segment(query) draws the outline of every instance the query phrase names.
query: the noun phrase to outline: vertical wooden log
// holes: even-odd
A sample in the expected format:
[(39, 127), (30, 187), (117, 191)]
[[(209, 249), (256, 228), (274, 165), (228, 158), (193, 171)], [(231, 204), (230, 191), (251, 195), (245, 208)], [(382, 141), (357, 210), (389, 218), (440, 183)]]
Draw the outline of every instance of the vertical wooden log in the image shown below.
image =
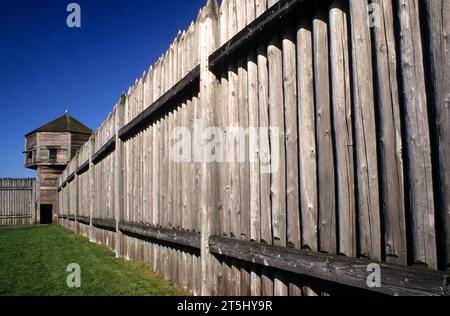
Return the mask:
[(286, 188), (285, 177), (286, 167), (285, 169), (284, 120), (283, 89), (282, 60), (281, 41), (279, 36), (275, 36), (270, 42), (268, 49), (269, 82), (269, 101), (270, 137), (271, 149), (278, 149), (278, 151), (272, 152), (271, 175), (272, 220), (273, 224), (273, 236), (275, 245), (286, 246)]
[[(221, 107), (221, 115), (222, 119), (221, 126), (224, 132), (224, 137), (225, 143), (223, 147), (224, 158), (222, 165), (222, 188), (221, 199), (223, 204), (223, 208), (221, 214), (221, 228), (223, 236), (230, 236), (230, 210), (229, 205), (230, 195), (230, 191), (228, 171), (228, 164), (226, 161), (225, 156), (228, 151), (227, 141), (228, 133), (227, 129), (229, 124), (228, 117), (228, 88), (229, 90), (228, 81), (228, 69), (224, 68), (221, 72), (220, 79), (220, 89), (222, 96), (220, 97)], [(220, 9), (220, 42), (223, 46), (228, 40), (229, 32), (228, 28), (229, 20), (229, 7), (228, 0), (223, 0)]]
[(167, 171), (167, 191), (168, 199), (166, 212), (167, 212), (168, 224), (167, 228), (173, 228), (174, 226), (173, 220), (174, 218), (175, 200), (174, 202), (175, 194), (174, 173), (175, 163), (171, 154), (173, 146), (172, 139), (172, 131), (174, 127), (175, 114), (175, 110), (168, 113), (168, 124), (166, 149), (167, 155), (167, 166), (168, 164)]
[[(227, 149), (228, 105), (228, 67), (222, 67), (219, 71), (218, 78), (220, 82), (217, 92), (220, 96), (218, 97), (217, 104), (218, 108), (216, 113), (219, 117), (218, 125), (223, 133), (222, 138), (221, 150), (222, 156), (219, 165), (219, 184), (221, 207), (219, 215), (220, 229), (220, 235), (225, 236), (229, 236), (230, 228), (229, 203), (229, 188), (228, 165), (226, 158)], [(219, 9), (219, 46), (225, 44), (228, 40), (229, 7), (228, 0), (223, 0)], [(223, 259), (218, 263), (217, 268), (219, 277), (217, 291), (216, 295), (227, 295), (229, 286), (230, 270)]]
[[(151, 140), (151, 128), (149, 125), (143, 132), (141, 136), (142, 140), (142, 162), (141, 166), (142, 170), (141, 184), (142, 188), (142, 203), (141, 201), (143, 215), (142, 220), (143, 223), (147, 223), (149, 221), (147, 220), (150, 210), (149, 186), (151, 185), (151, 177), (149, 176), (148, 159), (149, 147), (149, 143)], [(144, 90), (145, 92), (146, 83), (144, 83)]]
[[(195, 137), (194, 139), (193, 146), (193, 153), (195, 158), (194, 169), (194, 175), (192, 179), (193, 181), (193, 186), (197, 192), (200, 192), (201, 168), (201, 161), (202, 157), (198, 158), (196, 155), (202, 154), (202, 146)], [(200, 202), (201, 198), (200, 193), (194, 197), (193, 205), (192, 220), (192, 230), (196, 232), (200, 232), (201, 210)], [(194, 96), (193, 100), (194, 112), (194, 120), (195, 128), (198, 128), (198, 125), (201, 121), (202, 113), (200, 107), (199, 100), (198, 96)]]
[(412, 255), (414, 264), (425, 265), (434, 270), (437, 266), (434, 203), (430, 140), (426, 91), (420, 26), (418, 0), (398, 0), (400, 31), (400, 48), (403, 89), (402, 89), (405, 117), (404, 121), (406, 133), (407, 172), (408, 194), (409, 205), (413, 235), (412, 246), (413, 253)]
[(375, 119), (375, 113), (371, 46), (368, 19), (368, 2), (364, 1), (349, 1), (352, 40), (354, 116), (355, 130), (356, 160), (356, 168), (358, 188), (358, 205), (359, 241), (360, 255), (372, 259), (381, 260), (381, 233), (378, 180), (377, 151)]
[(88, 172), (89, 174), (89, 215), (90, 221), (89, 236), (90, 242), (95, 241), (94, 238), (94, 229), (95, 229), (92, 224), (92, 219), (94, 215), (95, 201), (95, 165), (93, 164), (92, 157), (94, 155), (95, 151), (95, 136), (92, 136), (89, 141), (90, 146), (89, 147), (89, 161), (90, 167)]
[[(250, 240), (260, 242), (260, 233), (261, 229), (260, 216), (260, 171), (259, 166), (260, 162), (259, 157), (259, 119), (258, 96), (258, 72), (256, 51), (251, 51), (248, 56), (247, 61), (248, 85), (249, 137), (249, 160), (250, 168), (249, 172), (250, 176)], [(258, 272), (254, 264), (251, 268), (251, 296), (261, 296), (261, 280)], [(255, 0), (246, 0), (246, 6), (247, 24), (250, 24), (256, 17), (256, 7)]]
[(121, 140), (118, 136), (118, 132), (123, 125), (124, 113), (124, 108), (126, 100), (125, 94), (124, 96), (123, 94), (116, 108), (115, 122), (116, 138), (115, 160), (114, 171), (114, 180), (115, 184), (114, 189), (114, 210), (116, 222), (116, 237), (115, 241), (116, 255), (117, 257), (121, 257), (122, 253), (122, 245), (123, 235), (118, 228), (119, 222), (124, 220), (124, 190), (123, 167), (124, 169), (123, 158), (124, 153), (123, 150), (123, 145)]
[[(153, 225), (159, 228), (160, 224), (161, 198), (161, 163), (160, 159), (161, 155), (161, 144), (160, 146), (161, 138), (161, 120), (159, 119), (156, 123), (156, 134), (153, 140), (154, 145), (153, 160), (153, 174), (154, 178), (153, 187), (153, 197), (154, 201), (153, 220)], [(154, 250), (154, 255), (153, 266), (155, 270), (159, 270), (159, 257), (162, 255), (159, 251), (160, 247), (157, 245), (155, 245)], [(155, 78), (159, 78), (159, 71), (158, 67), (155, 74)]]
[[(230, 221), (230, 237), (236, 237), (240, 236), (240, 211), (241, 213), (240, 196), (239, 167), (237, 161), (235, 140), (235, 130), (239, 127), (238, 104), (238, 70), (235, 64), (233, 62), (229, 64), (228, 75), (229, 84), (228, 95), (228, 114), (230, 131), (227, 142), (229, 146), (234, 146), (227, 149), (227, 154), (234, 153), (234, 157), (227, 157), (227, 162), (229, 162), (229, 175), (230, 197), (229, 205)], [(233, 37), (237, 32), (237, 23), (236, 0), (230, 0), (229, 5), (229, 38)]]
[[(251, 225), (250, 220), (250, 171), (248, 137), (239, 139), (239, 148), (240, 162), (239, 166), (240, 180), (240, 198), (241, 202), (240, 235), (240, 239), (250, 240), (250, 230)], [(242, 57), (238, 62), (239, 94), (238, 92), (239, 106), (239, 126), (242, 130), (247, 131), (249, 126), (248, 79), (248, 58)], [(241, 278), (241, 288), (240, 295), (245, 296), (249, 296), (251, 292), (251, 278), (247, 264), (240, 262)], [(237, 13), (238, 30), (242, 30), (248, 24), (247, 9), (247, 1), (236, 1)]]
[[(297, 87), (296, 50), (295, 41), (292, 27), (286, 26), (282, 34), (283, 68), (283, 76), (285, 123), (286, 169), (286, 208), (287, 246), (300, 249), (300, 230), (299, 193), (299, 167), (298, 126), (297, 103)], [(296, 292), (296, 285), (289, 281), (289, 289)]]
[(285, 140), (286, 146), (286, 183), (287, 205), (287, 215), (286, 219), (287, 225), (287, 244), (291, 247), (300, 249), (300, 223), (299, 200), (299, 163), (298, 130), (297, 97), (297, 80), (296, 57), (296, 46), (292, 28), (286, 27), (283, 32), (282, 49), (283, 47), (283, 77), (284, 99), (286, 134)]
[(322, 5), (315, 5), (316, 11), (313, 20), (313, 47), (314, 73), (316, 112), (317, 163), (318, 201), (319, 226), (319, 251), (334, 254), (336, 253), (336, 199), (335, 176), (333, 144), (333, 133), (331, 123), (332, 119), (331, 110), (329, 56), (328, 33), (328, 19), (326, 15), (327, 7)]
[(270, 167), (270, 155), (269, 128), (268, 97), (268, 79), (267, 56), (265, 52), (258, 50), (258, 88), (259, 92), (258, 96), (259, 102), (259, 114), (261, 131), (260, 136), (260, 165), (261, 215), (261, 241), (271, 244), (272, 242), (272, 217), (270, 198), (270, 172), (267, 171)]
[(379, 0), (374, 0), (373, 3), (378, 5), (381, 10), (380, 23), (379, 27), (373, 28), (375, 48), (377, 90), (378, 102), (377, 106), (378, 112), (379, 130), (380, 184), (381, 205), (383, 212), (383, 225), (386, 261), (398, 264), (407, 265), (404, 190), (401, 120), (397, 76), (397, 61), (393, 14), (393, 9), (391, 1)]
[[(164, 131), (164, 140), (163, 144), (164, 146), (163, 150), (164, 156), (163, 162), (164, 166), (164, 171), (162, 174), (164, 178), (164, 192), (165, 198), (164, 209), (162, 210), (163, 220), (163, 227), (167, 228), (171, 227), (170, 224), (170, 206), (171, 196), (170, 179), (171, 181), (170, 172), (170, 158), (169, 154), (170, 148), (170, 130), (172, 114), (170, 113), (165, 116)], [(170, 250), (168, 246), (163, 246), (163, 254), (164, 252), (162, 263), (163, 261), (162, 267), (164, 276), (167, 281), (170, 277)], [(165, 76), (168, 77), (168, 68), (167, 66), (168, 60), (166, 60)], [(166, 90), (167, 92), (168, 81), (166, 81)]]
[[(239, 146), (239, 170), (240, 192), (240, 204), (241, 208), (240, 225), (240, 238), (245, 239), (249, 239), (250, 235), (250, 183), (249, 179), (250, 175), (249, 154), (247, 139), (245, 137), (238, 140)], [(249, 125), (248, 98), (248, 75), (246, 67), (247, 61), (248, 60), (240, 59), (238, 63), (238, 78), (239, 86), (238, 91), (239, 127), (245, 131), (247, 131)]]
[[(314, 88), (313, 63), (312, 34), (312, 29), (311, 22), (306, 15), (302, 15), (301, 20), (297, 29), (297, 50), (298, 98), (298, 115), (299, 121), (298, 126), (299, 150), (299, 154), (300, 190), (301, 230), (302, 241), (301, 248), (316, 252), (318, 249), (318, 215), (317, 186), (317, 164), (315, 131), (315, 111)], [(300, 287), (294, 283), (290, 283), (291, 295), (299, 295), (302, 291)], [(304, 292), (309, 288), (305, 286), (303, 290)]]
[(301, 207), (302, 221), (302, 248), (317, 252), (318, 247), (317, 232), (318, 221), (317, 206), (317, 165), (315, 135), (314, 90), (312, 52), (312, 35), (310, 22), (304, 19), (298, 28), (297, 35), (298, 50), (297, 54), (299, 98), (299, 115), (299, 125), (300, 177)]
[[(79, 177), (76, 172), (76, 171), (78, 167), (78, 156), (79, 152), (77, 154), (72, 161), (73, 165), (73, 169), (75, 173), (73, 181), (74, 191), (74, 197), (75, 201), (74, 210), (75, 222), (74, 220), (75, 229), (75, 233), (79, 234), (80, 233), (79, 228), (79, 224), (77, 221), (77, 219), (79, 215), (80, 209), (79, 198), (80, 194), (79, 181)], [(55, 214), (52, 215), (55, 216)]]
[[(285, 143), (284, 109), (283, 100), (283, 84), (281, 40), (279, 36), (275, 35), (269, 42), (268, 51), (269, 83), (269, 111), (270, 129), (271, 161), (271, 191), (273, 235), (274, 245), (286, 247), (286, 176)], [(288, 291), (286, 284), (283, 283), (283, 279), (281, 275), (275, 276), (274, 295), (286, 296)], [(269, 0), (267, 5), (271, 6), (278, 1)]]
[[(217, 208), (218, 185), (215, 181), (217, 174), (217, 167), (215, 163), (210, 163), (203, 161), (202, 163), (201, 194), (204, 195), (201, 202), (202, 217), (201, 226), (201, 256), (202, 278), (202, 295), (211, 295), (214, 291), (214, 267), (216, 258), (209, 251), (209, 237), (218, 233), (219, 228)], [(202, 113), (203, 127), (216, 126), (218, 119), (215, 114), (214, 107), (215, 95), (217, 82), (213, 73), (209, 71), (208, 57), (218, 46), (217, 40), (218, 20), (219, 14), (216, 0), (209, 0), (202, 13), (200, 28), (200, 65), (201, 69), (200, 98)]]
[[(258, 83), (259, 124), (261, 129), (259, 141), (260, 161), (260, 186), (261, 242), (272, 244), (273, 237), (272, 234), (272, 213), (270, 197), (270, 161), (271, 159), (269, 129), (270, 125), (269, 120), (269, 80), (267, 54), (267, 44), (262, 42), (257, 49)], [(273, 295), (273, 282), (268, 270), (263, 268), (261, 271), (261, 295)], [(267, 0), (256, 0), (256, 17), (258, 17), (266, 11), (267, 7)]]
[(435, 133), (433, 138), (438, 151), (438, 158), (439, 166), (437, 167), (438, 179), (438, 190), (440, 217), (442, 221), (442, 264), (444, 268), (450, 269), (450, 157), (450, 142), (449, 137), (450, 131), (449, 114), (450, 100), (450, 22), (448, 17), (450, 16), (450, 2), (446, 0), (425, 0), (426, 26), (428, 43), (428, 56), (429, 72), (431, 76), (428, 81), (432, 95), (429, 100), (434, 111), (434, 120), (432, 120)]
[(354, 187), (353, 139), (352, 132), (352, 119), (349, 60), (348, 44), (347, 21), (347, 15), (344, 10), (340, 0), (336, 0), (331, 4), (329, 17), (331, 76), (332, 92), (333, 126), (335, 137), (336, 167), (337, 187), (337, 194), (339, 246), (338, 253), (351, 257), (356, 256), (356, 237)]

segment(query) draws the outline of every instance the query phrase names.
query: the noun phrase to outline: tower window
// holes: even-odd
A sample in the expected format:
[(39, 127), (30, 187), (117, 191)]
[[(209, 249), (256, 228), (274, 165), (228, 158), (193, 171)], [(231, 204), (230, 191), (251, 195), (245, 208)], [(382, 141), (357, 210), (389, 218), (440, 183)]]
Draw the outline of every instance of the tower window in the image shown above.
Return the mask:
[(31, 164), (33, 161), (33, 153), (34, 152), (30, 151), (28, 152), (27, 153), (27, 163)]
[(49, 151), (49, 160), (54, 161), (58, 160), (57, 159), (57, 149), (55, 148), (50, 148)]

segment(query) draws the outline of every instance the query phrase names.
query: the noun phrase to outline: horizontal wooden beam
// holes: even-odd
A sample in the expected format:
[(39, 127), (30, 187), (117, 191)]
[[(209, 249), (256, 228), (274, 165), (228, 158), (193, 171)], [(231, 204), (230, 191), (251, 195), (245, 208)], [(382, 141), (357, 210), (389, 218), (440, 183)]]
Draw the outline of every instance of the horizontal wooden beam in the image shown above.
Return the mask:
[(113, 219), (105, 219), (93, 218), (92, 221), (92, 225), (93, 225), (99, 228), (103, 228), (109, 230), (116, 231), (116, 221)]
[(69, 175), (66, 181), (68, 182), (66, 183), (71, 183), (75, 178), (75, 172), (73, 172), (73, 173)]
[[(229, 257), (306, 276), (312, 277), (344, 285), (390, 295), (413, 296), (450, 296), (450, 272), (439, 272), (374, 262), (362, 259), (354, 259), (340, 256), (336, 256), (262, 244), (221, 237), (211, 237), (209, 241), (210, 252)], [(375, 287), (371, 288), (367, 286), (367, 281), (373, 270), (367, 271), (370, 264), (377, 263), (381, 270), (381, 287)]]
[(129, 123), (119, 130), (119, 138), (124, 141), (131, 138), (139, 132), (146, 128), (154, 116), (168, 110), (188, 93), (194, 84), (199, 84), (200, 76), (200, 67), (197, 66), (173, 87), (156, 101), (148, 107)]
[(30, 191), (34, 189), (31, 187), (0, 187), (0, 191)]
[(196, 249), (200, 249), (200, 234), (186, 231), (178, 230), (156, 227), (148, 225), (126, 222), (119, 222), (119, 228), (122, 232), (146, 238), (148, 238), (166, 242), (173, 244), (184, 246)]
[(76, 174), (79, 175), (83, 174), (84, 173), (89, 170), (90, 166), (89, 160), (87, 161), (77, 168), (79, 169), (76, 170)]
[(101, 161), (105, 158), (111, 153), (115, 150), (116, 144), (116, 139), (114, 134), (111, 139), (102, 146), (92, 157), (92, 162), (95, 164), (99, 163)]
[(76, 217), (77, 222), (88, 225), (90, 225), (90, 217), (81, 216), (77, 216), (77, 219)]
[(5, 219), (13, 219), (17, 218), (19, 219), (26, 218), (30, 218), (33, 216), (31, 215), (19, 215), (3, 216), (4, 215), (0, 216), (0, 220)]
[(280, 0), (268, 10), (246, 27), (239, 32), (226, 43), (209, 56), (209, 67), (212, 71), (223, 64), (228, 60), (245, 51), (245, 47), (255, 43), (261, 35), (269, 34), (273, 34), (274, 28), (281, 27), (291, 15), (295, 14), (295, 12), (305, 0)]
[(75, 221), (76, 219), (74, 215), (69, 215), (65, 218), (70, 221)]

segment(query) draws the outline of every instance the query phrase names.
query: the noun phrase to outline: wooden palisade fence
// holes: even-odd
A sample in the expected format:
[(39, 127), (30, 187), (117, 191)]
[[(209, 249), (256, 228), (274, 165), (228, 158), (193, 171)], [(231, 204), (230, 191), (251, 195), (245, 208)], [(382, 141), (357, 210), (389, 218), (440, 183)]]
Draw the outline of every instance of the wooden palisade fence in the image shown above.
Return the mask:
[(7, 179), (0, 179), (0, 226), (6, 226), (29, 225), (35, 224), (36, 217), (35, 190), (35, 179)]
[[(119, 257), (144, 261), (168, 278), (199, 295), (328, 295), (361, 293), (448, 295), (450, 290), (450, 247), (448, 106), (450, 95), (449, 23), (443, 19), (450, 15), (450, 2), (446, 0), (346, 0), (323, 1), (289, 0), (223, 0), (219, 8), (215, 0), (210, 0), (187, 31), (180, 32), (166, 54), (123, 95), (104, 124), (73, 160), (61, 178), (59, 197), (62, 224), (114, 250)], [(234, 139), (228, 127), (261, 128), (256, 144), (227, 142), (216, 148), (216, 153), (242, 148), (246, 159), (210, 163), (199, 154), (202, 144), (215, 142), (211, 139), (192, 139), (193, 157), (175, 163), (172, 151), (177, 142), (176, 127), (183, 127), (192, 132), (200, 122), (202, 127), (220, 127), (225, 139)], [(382, 287), (367, 288), (368, 266), (371, 262), (381, 264)]]

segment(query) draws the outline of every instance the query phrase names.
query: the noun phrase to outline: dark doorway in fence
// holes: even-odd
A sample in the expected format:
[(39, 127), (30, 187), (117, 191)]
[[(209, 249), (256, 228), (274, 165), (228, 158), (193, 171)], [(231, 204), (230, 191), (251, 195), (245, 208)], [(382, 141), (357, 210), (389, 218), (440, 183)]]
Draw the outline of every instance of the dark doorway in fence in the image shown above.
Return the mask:
[(53, 216), (53, 205), (49, 204), (41, 204), (40, 207), (40, 224), (52, 224), (53, 222), (52, 218)]

